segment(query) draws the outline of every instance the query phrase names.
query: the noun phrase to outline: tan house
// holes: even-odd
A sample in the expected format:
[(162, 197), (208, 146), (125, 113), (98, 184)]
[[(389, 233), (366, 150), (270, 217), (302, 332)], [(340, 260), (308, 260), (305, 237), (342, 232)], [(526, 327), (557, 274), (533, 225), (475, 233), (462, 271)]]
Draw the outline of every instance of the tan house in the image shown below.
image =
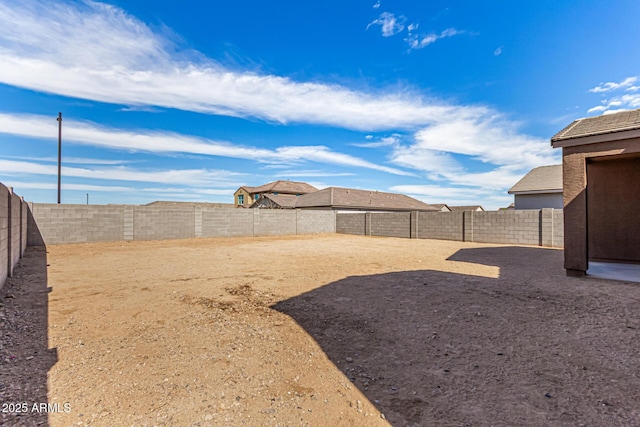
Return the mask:
[(234, 203), (236, 207), (249, 207), (263, 195), (267, 195), (267, 194), (276, 196), (283, 195), (299, 196), (305, 194), (317, 191), (317, 188), (303, 182), (299, 182), (284, 180), (279, 180), (256, 187), (242, 186), (234, 193)]
[(562, 165), (551, 165), (534, 168), (515, 184), (507, 193), (514, 195), (514, 205), (515, 209), (539, 209), (546, 208), (563, 209), (563, 201), (562, 194), (563, 190), (562, 175)]
[(407, 211), (438, 211), (438, 208), (402, 194), (336, 187), (329, 187), (324, 189), (298, 196), (276, 195), (264, 194), (254, 203), (253, 208), (300, 209), (325, 209), (345, 211), (376, 211), (380, 212)]
[(564, 253), (566, 274), (570, 276), (586, 275), (590, 262), (640, 263), (640, 222), (637, 217), (640, 210), (640, 110), (635, 110), (576, 120), (551, 138), (551, 145), (555, 148), (562, 148), (564, 225)]

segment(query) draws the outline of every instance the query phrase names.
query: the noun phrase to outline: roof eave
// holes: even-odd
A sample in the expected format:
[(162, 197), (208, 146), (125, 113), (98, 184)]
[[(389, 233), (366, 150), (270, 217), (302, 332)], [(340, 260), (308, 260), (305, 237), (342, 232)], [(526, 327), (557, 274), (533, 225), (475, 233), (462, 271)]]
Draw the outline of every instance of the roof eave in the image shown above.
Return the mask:
[(509, 189), (508, 194), (518, 195), (535, 194), (547, 194), (551, 193), (553, 194), (562, 193), (564, 189), (545, 189), (543, 190), (515, 190), (510, 190)]
[(559, 137), (555, 137), (551, 139), (551, 144), (553, 148), (561, 148), (598, 143), (615, 141), (625, 139), (640, 138), (640, 129), (638, 128), (632, 129), (622, 130), (584, 136), (579, 136), (567, 138)]

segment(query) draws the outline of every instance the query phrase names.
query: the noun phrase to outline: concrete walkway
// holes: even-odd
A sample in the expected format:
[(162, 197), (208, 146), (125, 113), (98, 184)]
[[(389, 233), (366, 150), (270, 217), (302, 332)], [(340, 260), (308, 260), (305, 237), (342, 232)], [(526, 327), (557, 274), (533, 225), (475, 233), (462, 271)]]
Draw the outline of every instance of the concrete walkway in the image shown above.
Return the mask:
[(598, 278), (635, 282), (640, 283), (640, 264), (609, 263), (601, 262), (589, 262), (589, 268), (587, 272), (587, 275)]

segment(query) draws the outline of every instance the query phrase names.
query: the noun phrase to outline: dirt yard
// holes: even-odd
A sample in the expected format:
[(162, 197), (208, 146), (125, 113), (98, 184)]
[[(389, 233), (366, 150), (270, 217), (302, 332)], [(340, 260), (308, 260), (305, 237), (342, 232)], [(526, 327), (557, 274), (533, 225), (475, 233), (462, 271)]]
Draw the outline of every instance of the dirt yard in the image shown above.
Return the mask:
[(561, 250), (441, 241), (327, 235), (277, 238), (208, 239), (69, 245), (30, 248), (14, 275), (0, 291), (2, 336), (0, 391), (1, 425), (209, 426), (640, 426), (640, 285), (594, 279), (565, 278)]

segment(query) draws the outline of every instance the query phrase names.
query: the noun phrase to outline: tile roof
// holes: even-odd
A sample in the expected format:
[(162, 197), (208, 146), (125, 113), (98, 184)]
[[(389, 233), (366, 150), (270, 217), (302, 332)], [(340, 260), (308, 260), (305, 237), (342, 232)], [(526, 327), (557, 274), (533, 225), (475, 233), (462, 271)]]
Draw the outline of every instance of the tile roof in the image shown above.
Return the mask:
[(272, 192), (294, 194), (304, 194), (317, 191), (318, 189), (304, 182), (299, 182), (282, 180), (272, 182), (256, 187), (242, 186), (248, 193), (255, 193)]
[(446, 204), (430, 204), (430, 205), (435, 207), (439, 209), (441, 211), (443, 211), (444, 208), (446, 208), (445, 211), (451, 211), (450, 207)]
[(336, 208), (369, 210), (373, 209), (378, 210), (401, 210), (436, 211), (439, 209), (430, 205), (405, 195), (401, 194), (364, 190), (335, 187), (330, 187), (315, 192), (299, 196), (295, 206), (297, 208), (312, 207), (327, 207)]
[(551, 138), (551, 142), (560, 141), (589, 136), (625, 131), (629, 130), (640, 129), (640, 109), (631, 111), (627, 111), (576, 120), (563, 129)]
[(270, 200), (282, 208), (287, 208), (291, 209), (295, 207), (296, 202), (299, 196), (287, 194), (280, 194), (276, 195), (267, 193), (260, 196)]
[(477, 211), (479, 210), (484, 211), (483, 207), (479, 205), (461, 206), (454, 206), (448, 205), (452, 212), (467, 211)]
[(508, 190), (508, 194), (527, 193), (562, 192), (563, 186), (562, 165), (551, 165), (549, 166), (542, 166), (533, 169), (522, 178), (512, 187)]

